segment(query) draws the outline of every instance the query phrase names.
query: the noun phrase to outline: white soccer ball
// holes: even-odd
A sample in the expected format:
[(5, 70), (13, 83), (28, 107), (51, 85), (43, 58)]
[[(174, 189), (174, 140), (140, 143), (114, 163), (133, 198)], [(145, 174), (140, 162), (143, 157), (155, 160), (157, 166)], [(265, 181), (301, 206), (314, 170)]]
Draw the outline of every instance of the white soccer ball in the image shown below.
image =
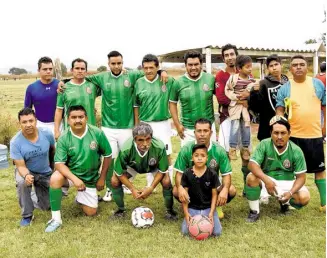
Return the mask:
[(151, 209), (146, 207), (140, 206), (142, 207), (138, 207), (133, 210), (131, 218), (133, 226), (137, 228), (147, 228), (153, 225), (154, 221), (154, 215)]

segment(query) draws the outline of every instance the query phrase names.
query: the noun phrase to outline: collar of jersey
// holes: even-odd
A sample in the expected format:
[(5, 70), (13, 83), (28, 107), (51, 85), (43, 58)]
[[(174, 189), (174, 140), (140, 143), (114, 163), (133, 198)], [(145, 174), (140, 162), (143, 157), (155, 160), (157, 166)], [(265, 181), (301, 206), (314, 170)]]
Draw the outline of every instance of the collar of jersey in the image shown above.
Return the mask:
[(278, 152), (278, 150), (274, 144), (273, 145), (276, 152), (279, 156), (283, 155), (287, 150), (289, 146), (289, 142), (287, 142), (287, 146), (283, 152), (281, 153)]
[(187, 73), (187, 72), (184, 74), (186, 78), (190, 80), (195, 82), (201, 79), (201, 78), (203, 74), (203, 73), (201, 70), (200, 76), (196, 79), (195, 80), (190, 78)]
[[(211, 149), (212, 147), (212, 141), (210, 139), (209, 148), (207, 149), (208, 153)], [(195, 143), (196, 144), (197, 144), (196, 140)]]
[(112, 76), (112, 77), (117, 78), (119, 78), (123, 73), (123, 71), (120, 71), (122, 72), (118, 75), (117, 76), (115, 75), (110, 71), (110, 72)]
[(75, 134), (73, 132), (71, 128), (70, 129), (71, 134), (75, 137), (79, 139), (81, 139), (87, 134), (88, 130), (88, 125), (86, 125), (86, 127), (85, 131), (82, 136), (78, 136)]
[(149, 81), (146, 77), (145, 75), (144, 78), (147, 82), (148, 82), (152, 84), (153, 83), (158, 80), (159, 76), (158, 73), (153, 81)]
[(71, 81), (70, 82), (72, 85), (79, 86), (83, 85), (86, 81), (84, 78), (84, 81), (80, 84), (76, 84)]
[(148, 150), (142, 155), (139, 151), (135, 142), (133, 141), (135, 148), (138, 154), (141, 158), (145, 157), (148, 152)]

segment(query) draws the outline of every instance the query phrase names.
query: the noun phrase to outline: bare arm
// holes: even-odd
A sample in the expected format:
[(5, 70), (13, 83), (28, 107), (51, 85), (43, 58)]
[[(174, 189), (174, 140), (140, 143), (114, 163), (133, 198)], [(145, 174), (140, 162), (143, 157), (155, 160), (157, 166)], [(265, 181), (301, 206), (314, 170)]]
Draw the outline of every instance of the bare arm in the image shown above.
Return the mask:
[(60, 125), (60, 124), (62, 120), (63, 109), (57, 108), (56, 108), (54, 121), (55, 123), (54, 128), (55, 136), (55, 140), (57, 140), (59, 138), (60, 134), (60, 129), (59, 131)]
[(276, 108), (276, 115), (279, 115), (284, 116), (285, 110), (285, 108), (281, 106), (280, 106)]
[(222, 177), (222, 188), (217, 197), (217, 201), (216, 204), (218, 206), (224, 206), (226, 204), (228, 197), (229, 190), (231, 183), (231, 175), (229, 174)]
[(86, 187), (85, 186), (84, 182), (72, 173), (67, 166), (63, 163), (56, 163), (55, 165), (55, 169), (61, 173), (64, 177), (72, 181), (74, 185), (77, 189), (79, 191), (84, 191)]
[(210, 210), (209, 217), (213, 222), (213, 215), (216, 209), (216, 205), (218, 196), (217, 190), (218, 189), (214, 188), (212, 190), (212, 197)]
[(181, 139), (184, 139), (184, 126), (180, 123), (178, 118), (177, 103), (169, 101), (169, 109), (175, 126)]
[(34, 176), (30, 174), (30, 173), (26, 165), (24, 160), (14, 160), (14, 162), (18, 171), (18, 172), (24, 179), (27, 186), (32, 185), (34, 181)]
[[(190, 218), (190, 216), (188, 210), (188, 203), (189, 203), (188, 201), (184, 201), (183, 203), (182, 201), (182, 206), (185, 219), (187, 224), (189, 224)], [(188, 188), (185, 188), (186, 191), (188, 191)]]
[(134, 107), (134, 120), (135, 126), (139, 124), (140, 120), (139, 119), (139, 107)]
[(105, 181), (107, 173), (109, 169), (110, 165), (112, 161), (112, 157), (111, 156), (109, 157), (104, 157), (103, 160), (101, 172), (100, 171), (100, 176), (97, 182), (96, 187), (98, 191), (100, 191), (104, 189)]
[(306, 179), (306, 173), (296, 174), (296, 178), (290, 191), (288, 192), (284, 192), (280, 200), (280, 201), (284, 203), (288, 201), (292, 196), (294, 194), (298, 192), (305, 183)]
[(267, 190), (269, 194), (273, 196), (277, 193), (275, 187), (276, 186), (274, 182), (266, 175), (264, 173), (259, 165), (254, 162), (250, 160), (248, 167), (248, 168), (251, 172), (251, 173), (264, 182)]

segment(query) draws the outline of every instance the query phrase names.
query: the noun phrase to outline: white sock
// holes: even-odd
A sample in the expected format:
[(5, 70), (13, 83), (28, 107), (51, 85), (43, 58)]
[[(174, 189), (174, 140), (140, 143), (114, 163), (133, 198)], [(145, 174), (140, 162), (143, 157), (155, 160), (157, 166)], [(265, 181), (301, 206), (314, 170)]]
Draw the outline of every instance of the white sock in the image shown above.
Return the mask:
[(147, 187), (150, 187), (151, 186), (154, 179), (153, 174), (151, 173), (147, 173), (146, 176), (147, 183)]
[(256, 200), (252, 201), (248, 200), (249, 204), (251, 210), (256, 211), (257, 211), (258, 215), (260, 211), (259, 210), (259, 200)]
[(170, 165), (168, 169), (169, 176), (171, 181), (172, 186), (173, 184), (173, 165)]
[(61, 225), (62, 223), (61, 216), (61, 212), (60, 210), (58, 211), (51, 211), (52, 215), (52, 219), (60, 223)]

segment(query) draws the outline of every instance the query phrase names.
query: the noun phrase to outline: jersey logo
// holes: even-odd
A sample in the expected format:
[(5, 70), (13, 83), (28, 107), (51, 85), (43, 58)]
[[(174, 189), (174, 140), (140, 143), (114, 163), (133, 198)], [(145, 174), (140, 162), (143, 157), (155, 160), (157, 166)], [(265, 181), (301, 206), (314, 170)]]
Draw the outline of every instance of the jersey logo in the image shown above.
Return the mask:
[(87, 93), (90, 94), (92, 93), (92, 89), (89, 87), (87, 87), (86, 90)]
[(205, 91), (209, 91), (210, 89), (208, 85), (206, 84), (203, 85), (203, 90)]
[(209, 163), (209, 167), (212, 169), (216, 169), (217, 165), (217, 163), (215, 159), (212, 159)]
[(218, 82), (216, 82), (215, 85), (216, 88), (220, 88), (218, 87), (220, 86)]
[(150, 159), (148, 164), (150, 165), (148, 166), (152, 166), (152, 167), (156, 165), (157, 163), (156, 159), (152, 158)]
[(51, 87), (46, 87), (46, 90), (51, 90)]
[(164, 83), (161, 88), (162, 92), (166, 92), (167, 91), (167, 87)]
[(130, 87), (131, 85), (129, 81), (130, 80), (125, 80), (124, 83), (125, 88), (126, 87)]
[(89, 146), (91, 150), (95, 150), (97, 147), (97, 143), (94, 141), (93, 140), (90, 144), (90, 146)]
[(318, 166), (320, 167), (324, 167), (325, 166), (324, 162), (320, 162), (322, 163)]
[(285, 159), (283, 163), (283, 166), (286, 168), (290, 168), (291, 165), (289, 160), (287, 159)]
[(210, 182), (205, 182), (205, 184), (208, 188), (210, 186)]

